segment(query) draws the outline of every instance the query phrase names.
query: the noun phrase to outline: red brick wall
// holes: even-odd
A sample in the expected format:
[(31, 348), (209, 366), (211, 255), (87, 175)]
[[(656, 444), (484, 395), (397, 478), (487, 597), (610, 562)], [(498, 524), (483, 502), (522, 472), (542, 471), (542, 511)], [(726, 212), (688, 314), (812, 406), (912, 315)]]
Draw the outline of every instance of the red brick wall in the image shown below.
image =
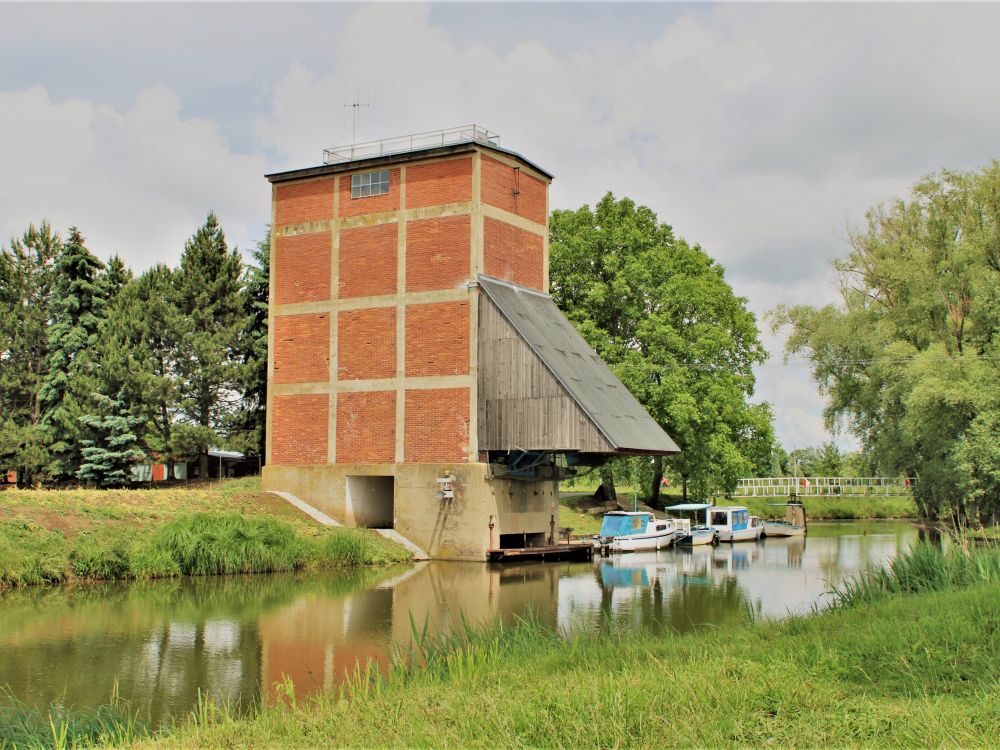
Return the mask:
[[(344, 174), (340, 176), (339, 204), (339, 216), (343, 218), (373, 213), (397, 210), (400, 208), (400, 169), (391, 169), (389, 173), (389, 193), (377, 196), (351, 199), (351, 174)], [(381, 171), (379, 170), (359, 170), (356, 174), (372, 171)]]
[[(519, 215), (541, 224), (545, 224), (547, 217), (547, 183), (526, 174), (524, 170), (516, 170), (497, 160), (483, 154), (481, 158), (481, 196), (482, 202)], [(519, 190), (519, 194), (514, 196), (515, 189)]]
[(405, 400), (404, 460), (409, 463), (450, 462), (463, 462), (467, 460), (467, 448), (469, 440), (469, 406), (470, 394), (467, 388), (406, 390)]
[(275, 317), (274, 352), (274, 383), (325, 382), (329, 380), (329, 345), (330, 329), (328, 313), (283, 316)]
[(277, 304), (327, 300), (330, 296), (330, 274), (332, 247), (331, 233), (324, 232), (300, 235), (277, 237), (274, 262), (276, 284), (275, 295)]
[(471, 248), (470, 219), (467, 215), (408, 221), (406, 239), (406, 290), (410, 292), (453, 288), (468, 280), (470, 273), (470, 254)]
[(543, 237), (500, 221), (487, 217), (484, 220), (484, 271), (488, 275), (507, 280), (516, 284), (541, 291), (548, 291), (544, 288)]
[(316, 180), (277, 185), (275, 197), (276, 205), (275, 221), (278, 226), (312, 221), (329, 220), (333, 218), (334, 178)]
[(394, 463), (395, 457), (396, 391), (378, 391), (374, 392), (341, 392), (337, 398), (337, 421), (336, 426), (337, 440), (336, 459), (338, 463)]
[(338, 380), (368, 379), (394, 377), (396, 373), (396, 307), (382, 307), (357, 310), (344, 310), (339, 313), (338, 322)]
[(271, 464), (325, 464), (327, 460), (329, 398), (327, 394), (305, 394), (297, 395), (273, 396), (271, 435), (272, 445)]
[(345, 229), (340, 232), (339, 261), (339, 296), (343, 298), (395, 294), (397, 287), (397, 263), (398, 225), (393, 223)]
[(472, 194), (472, 157), (408, 166), (406, 176), (406, 208), (417, 208), (459, 202), (470, 201)]
[(467, 301), (410, 305), (406, 306), (406, 339), (405, 370), (407, 376), (439, 376), (467, 374), (469, 370), (469, 309)]

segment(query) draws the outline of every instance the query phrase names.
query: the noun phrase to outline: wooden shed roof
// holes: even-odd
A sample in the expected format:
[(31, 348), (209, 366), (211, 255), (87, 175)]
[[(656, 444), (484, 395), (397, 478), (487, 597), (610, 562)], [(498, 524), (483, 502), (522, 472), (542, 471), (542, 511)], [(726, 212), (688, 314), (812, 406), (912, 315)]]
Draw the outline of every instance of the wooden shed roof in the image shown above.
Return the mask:
[(676, 453), (680, 450), (674, 441), (655, 421), (565, 317), (548, 295), (487, 276), (479, 275), (479, 285), (527, 344), (606, 439), (616, 452), (652, 454)]

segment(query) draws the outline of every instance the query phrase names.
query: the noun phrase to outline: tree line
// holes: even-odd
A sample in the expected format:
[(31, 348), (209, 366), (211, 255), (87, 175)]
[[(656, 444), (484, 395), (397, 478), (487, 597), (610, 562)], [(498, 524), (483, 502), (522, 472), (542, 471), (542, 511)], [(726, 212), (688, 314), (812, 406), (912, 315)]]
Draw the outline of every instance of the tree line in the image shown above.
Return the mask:
[(772, 316), (775, 327), (790, 326), (787, 352), (809, 358), (815, 378), (827, 398), (826, 418), (829, 426), (842, 426), (860, 437), (864, 464), (885, 475), (915, 477), (914, 496), (922, 516), (951, 519), (960, 523), (1000, 521), (1000, 163), (995, 161), (987, 167), (969, 172), (945, 171), (918, 181), (908, 199), (898, 199), (870, 209), (863, 226), (849, 233), (850, 253), (833, 264), (840, 279), (840, 303), (819, 308), (809, 306), (779, 307)]
[(17, 469), (23, 482), (58, 484), (77, 483), (118, 487), (128, 482), (131, 465), (140, 460), (170, 461), (197, 457), (201, 476), (207, 476), (209, 448), (224, 447), (263, 455), (267, 344), (268, 238), (252, 250), (253, 263), (245, 264), (237, 248), (230, 249), (216, 215), (211, 213), (186, 243), (178, 268), (157, 264), (136, 277), (116, 254), (104, 263), (89, 249), (81, 232), (73, 226), (64, 238), (47, 223), (31, 227), (0, 250), (0, 468)]

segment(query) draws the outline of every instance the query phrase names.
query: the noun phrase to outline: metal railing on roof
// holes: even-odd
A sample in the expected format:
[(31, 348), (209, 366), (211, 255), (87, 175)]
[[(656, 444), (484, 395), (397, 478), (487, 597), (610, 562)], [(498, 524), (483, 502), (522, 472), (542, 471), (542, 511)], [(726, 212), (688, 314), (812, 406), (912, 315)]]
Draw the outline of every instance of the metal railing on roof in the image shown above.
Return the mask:
[(336, 147), (324, 150), (323, 159), (324, 164), (334, 164), (361, 159), (409, 152), (429, 148), (473, 142), (499, 146), (499, 135), (477, 125), (473, 124), (446, 129), (426, 132)]

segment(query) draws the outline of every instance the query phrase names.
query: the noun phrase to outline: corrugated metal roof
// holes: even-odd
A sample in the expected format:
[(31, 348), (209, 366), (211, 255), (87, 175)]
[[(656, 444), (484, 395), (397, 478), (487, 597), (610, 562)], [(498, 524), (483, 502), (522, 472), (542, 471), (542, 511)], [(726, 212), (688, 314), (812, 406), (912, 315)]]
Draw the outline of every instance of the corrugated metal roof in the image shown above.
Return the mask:
[(677, 453), (679, 449), (670, 436), (659, 426), (565, 317), (548, 295), (511, 284), (502, 280), (480, 275), (478, 283), (519, 334), (616, 450), (655, 454)]

